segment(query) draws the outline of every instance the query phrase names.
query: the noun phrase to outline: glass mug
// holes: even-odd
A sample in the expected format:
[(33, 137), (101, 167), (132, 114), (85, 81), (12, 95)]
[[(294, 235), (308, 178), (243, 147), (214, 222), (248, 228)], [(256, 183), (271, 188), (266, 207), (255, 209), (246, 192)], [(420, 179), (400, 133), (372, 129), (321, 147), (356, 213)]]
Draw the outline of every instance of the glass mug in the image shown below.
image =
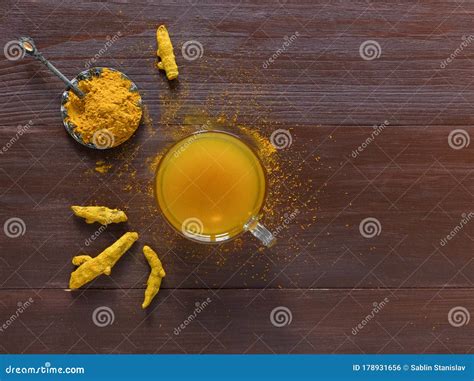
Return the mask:
[(267, 247), (272, 246), (275, 242), (275, 236), (259, 222), (266, 195), (266, 175), (260, 160), (250, 147), (237, 137), (227, 132), (206, 130), (197, 132), (175, 143), (162, 158), (157, 169), (154, 186), (156, 200), (165, 218), (172, 227), (189, 239), (200, 242), (213, 243), (231, 240), (248, 230)]

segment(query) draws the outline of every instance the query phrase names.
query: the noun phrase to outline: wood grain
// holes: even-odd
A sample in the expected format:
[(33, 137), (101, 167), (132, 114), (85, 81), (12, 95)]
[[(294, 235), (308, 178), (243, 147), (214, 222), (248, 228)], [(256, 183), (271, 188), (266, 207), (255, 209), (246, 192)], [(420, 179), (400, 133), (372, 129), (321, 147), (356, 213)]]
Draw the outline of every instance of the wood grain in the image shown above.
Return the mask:
[[(32, 290), (19, 291), (14, 294), (7, 290), (1, 292), (2, 304), (6, 311), (15, 312), (18, 301), (25, 302), (31, 297), (33, 302), (2, 334), (1, 350), (6, 352), (47, 353), (471, 353), (473, 337), (472, 330), (452, 327), (447, 320), (449, 310), (460, 303), (470, 310), (474, 307), (470, 290), (267, 290), (179, 290), (163, 290), (148, 312), (139, 310), (144, 295), (142, 290), (93, 290), (76, 294), (62, 290), (43, 290), (36, 293)], [(292, 317), (290, 325), (274, 326), (270, 319), (272, 311), (283, 305), (291, 311)], [(352, 332), (374, 309), (374, 304), (389, 300), (360, 330)], [(109, 307), (111, 315), (96, 319), (103, 327), (94, 324), (94, 310)], [(195, 303), (201, 303), (204, 307), (198, 310)]]
[[(472, 312), (474, 224), (461, 222), (473, 209), (472, 145), (453, 150), (449, 137), (456, 129), (474, 137), (472, 66), (474, 52), (471, 43), (456, 53), (461, 43), (470, 39), (474, 4), (467, 2), (437, 1), (319, 2), (310, 1), (260, 2), (154, 2), (10, 1), (0, 3), (0, 46), (22, 35), (32, 36), (45, 56), (72, 78), (96, 58), (94, 65), (115, 67), (130, 76), (140, 89), (148, 114), (135, 137), (120, 149), (96, 153), (79, 146), (64, 132), (58, 108), (63, 85), (37, 62), (27, 58), (16, 62), (0, 57), (0, 149), (0, 215), (1, 224), (14, 217), (23, 219), (27, 231), (17, 239), (0, 234), (0, 324), (16, 312), (18, 302), (33, 296), (35, 302), (6, 330), (0, 333), (0, 352), (15, 353), (182, 353), (366, 353), (470, 353), (472, 338), (470, 327), (454, 327), (447, 322), (450, 309), (461, 306)], [(254, 146), (255, 142), (238, 126), (245, 126), (267, 140), (277, 128), (291, 132), (292, 144), (273, 155), (267, 209), (262, 221), (279, 236), (277, 246), (263, 251), (251, 236), (217, 246), (198, 245), (182, 238), (167, 225), (157, 209), (152, 190), (153, 160), (180, 138), (219, 116), (226, 121), (221, 125)], [(111, 277), (100, 277), (79, 294), (66, 292), (73, 256), (82, 252), (97, 253), (127, 230), (140, 231), (141, 239), (114, 268)], [(99, 228), (73, 217), (69, 205), (92, 203), (124, 208), (129, 216), (127, 225), (109, 227), (95, 239), (91, 238)], [(144, 313), (139, 309), (148, 271), (140, 246), (150, 243), (160, 254), (168, 274), (152, 311)], [(155, 67), (155, 26), (166, 22), (174, 43), (180, 72), (179, 82), (172, 87)], [(194, 303), (209, 297), (214, 301), (181, 335), (172, 332), (192, 311)], [(117, 320), (107, 328), (92, 325), (92, 312), (99, 306), (110, 306)], [(268, 319), (273, 308), (285, 305), (293, 314), (292, 324), (276, 329)], [(386, 296), (391, 302), (356, 336), (350, 331)], [(374, 40), (382, 47), (379, 59), (363, 60), (358, 49), (366, 40)], [(381, 233), (370, 239), (361, 235), (360, 224), (365, 218), (375, 218), (381, 223)], [(203, 44), (203, 57), (189, 62), (180, 50), (191, 39)], [(297, 37), (266, 69), (263, 64), (297, 31)], [(100, 159), (112, 165), (110, 172), (101, 175), (93, 170)], [(387, 121), (387, 126), (371, 141), (375, 127)], [(25, 134), (17, 138), (18, 126), (29, 125)], [(116, 41), (104, 51), (107, 41), (118, 34)], [(454, 53), (454, 59), (443, 67), (442, 63)], [(288, 215), (297, 211), (296, 217), (285, 223)], [(446, 245), (441, 241), (454, 231)]]
[[(81, 252), (98, 253), (126, 230), (140, 230), (143, 243), (149, 242), (161, 252), (169, 273), (164, 287), (275, 287), (396, 287), (402, 283), (408, 287), (448, 286), (468, 287), (472, 280), (472, 242), (473, 226), (469, 224), (445, 247), (439, 242), (459, 224), (463, 213), (471, 212), (473, 179), (465, 157), (449, 147), (447, 140), (450, 128), (429, 129), (388, 127), (379, 138), (354, 160), (350, 153), (369, 136), (372, 128), (341, 129), (301, 127), (294, 131), (294, 143), (284, 155), (281, 165), (291, 167), (287, 161), (303, 159), (303, 153), (309, 153), (303, 166), (305, 182), (312, 180), (315, 186), (308, 190), (282, 188), (275, 204), (276, 212), (264, 220), (272, 230), (278, 229), (285, 214), (298, 209), (299, 213), (280, 234), (278, 244), (271, 249), (260, 252), (256, 240), (248, 236), (240, 248), (233, 242), (216, 246), (196, 245), (182, 238), (168, 227), (158, 211), (154, 209), (155, 201), (150, 194), (124, 192), (120, 167), (107, 174), (88, 174), (78, 183), (75, 177), (95, 165), (98, 154), (78, 156), (89, 153), (83, 149), (70, 152), (75, 146), (62, 130), (45, 146), (54, 146), (37, 163), (20, 163), (17, 158), (28, 154), (28, 149), (35, 149), (40, 131), (36, 127), (9, 151), (3, 166), (7, 178), (2, 198), (3, 214), (21, 217), (28, 228), (22, 239), (3, 239), (6, 252), (15, 254), (2, 257), (5, 263), (0, 270), (5, 287), (67, 288), (71, 257)], [(70, 205), (95, 203), (127, 208), (130, 220), (126, 226), (111, 226), (88, 246), (87, 241), (98, 230), (98, 225), (88, 225), (71, 215)], [(117, 266), (111, 279), (104, 277), (93, 283), (93, 287), (142, 287), (146, 276), (146, 263), (137, 244)], [(154, 176), (144, 164), (149, 156), (169, 145), (152, 138), (133, 160), (139, 174), (133, 181), (145, 190)], [(376, 217), (382, 224), (382, 234), (372, 239), (363, 238), (358, 225), (365, 217)], [(297, 174), (288, 179), (285, 169), (280, 181), (290, 183), (297, 182)], [(297, 201), (290, 206), (287, 195), (297, 195)], [(56, 175), (50, 182), (44, 181), (49, 172)], [(15, 170), (27, 174), (15, 177)], [(58, 162), (54, 157), (65, 157), (65, 161)], [(309, 192), (318, 192), (314, 201)], [(303, 204), (310, 198), (308, 208)], [(45, 232), (45, 215), (48, 219)]]

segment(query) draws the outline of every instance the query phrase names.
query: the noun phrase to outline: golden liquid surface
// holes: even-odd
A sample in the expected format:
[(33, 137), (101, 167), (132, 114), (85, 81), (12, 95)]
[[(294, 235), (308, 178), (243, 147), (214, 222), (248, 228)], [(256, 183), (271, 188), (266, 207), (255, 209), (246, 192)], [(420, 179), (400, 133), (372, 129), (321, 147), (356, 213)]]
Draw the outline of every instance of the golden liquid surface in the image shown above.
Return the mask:
[(175, 228), (187, 236), (202, 241), (214, 242), (226, 240), (240, 233), (248, 220), (258, 214), (263, 204), (265, 195), (265, 175), (259, 160), (250, 148), (234, 136), (220, 132), (205, 132), (189, 136), (172, 147), (160, 163), (156, 178), (156, 194), (159, 206), (167, 219)]

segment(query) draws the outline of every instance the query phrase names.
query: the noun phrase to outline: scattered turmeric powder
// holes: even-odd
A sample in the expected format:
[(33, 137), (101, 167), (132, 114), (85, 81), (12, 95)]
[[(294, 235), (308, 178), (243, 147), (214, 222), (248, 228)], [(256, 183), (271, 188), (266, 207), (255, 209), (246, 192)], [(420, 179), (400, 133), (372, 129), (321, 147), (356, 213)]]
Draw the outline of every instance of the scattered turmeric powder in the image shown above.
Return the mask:
[(118, 209), (111, 209), (104, 206), (71, 206), (72, 210), (76, 216), (81, 217), (85, 219), (86, 223), (91, 224), (97, 222), (103, 225), (107, 225), (111, 223), (117, 223), (126, 222), (128, 219), (125, 213)]
[(96, 162), (96, 164), (95, 171), (102, 174), (106, 173), (112, 168), (112, 164), (107, 164), (105, 161), (101, 160), (100, 160)]
[(149, 277), (147, 281), (147, 287), (145, 293), (145, 298), (141, 308), (145, 309), (149, 306), (152, 300), (156, 295), (160, 288), (162, 280), (166, 274), (161, 262), (158, 257), (156, 252), (148, 246), (143, 246), (143, 252), (150, 266), (151, 270)]
[(173, 46), (170, 39), (169, 34), (165, 25), (160, 25), (156, 32), (157, 46), (158, 44), (157, 55), (159, 59), (160, 57), (160, 62), (158, 62), (157, 67), (161, 70), (165, 70), (166, 74), (168, 80), (172, 80), (178, 77), (178, 66), (177, 66), (173, 49)]
[(138, 238), (138, 233), (134, 232), (127, 232), (114, 243), (103, 251), (97, 256), (93, 258), (87, 258), (88, 256), (83, 255), (77, 256), (72, 259), (74, 265), (79, 263), (79, 267), (73, 272), (71, 274), (69, 285), (70, 289), (77, 289), (93, 280), (97, 277), (103, 274), (110, 275), (112, 268), (122, 256), (133, 244)]
[(68, 100), (64, 106), (67, 114), (65, 120), (74, 126), (74, 131), (79, 134), (85, 143), (93, 143), (98, 149), (112, 148), (121, 144), (130, 138), (138, 127), (142, 116), (141, 97), (137, 91), (131, 91), (133, 83), (119, 72), (111, 69), (103, 68), (99, 76), (92, 76), (90, 79), (79, 81), (78, 86), (86, 95), (82, 100), (70, 91)]

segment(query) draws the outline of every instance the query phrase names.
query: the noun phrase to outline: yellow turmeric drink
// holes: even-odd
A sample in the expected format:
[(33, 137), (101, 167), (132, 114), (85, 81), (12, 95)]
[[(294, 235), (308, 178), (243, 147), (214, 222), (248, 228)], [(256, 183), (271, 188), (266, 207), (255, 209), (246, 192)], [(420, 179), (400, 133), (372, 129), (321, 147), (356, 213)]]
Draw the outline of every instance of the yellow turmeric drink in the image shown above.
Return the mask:
[(265, 175), (261, 164), (255, 153), (242, 141), (230, 134), (214, 131), (195, 133), (175, 144), (161, 160), (156, 176), (155, 191), (158, 203), (164, 215), (173, 227), (189, 238), (205, 242), (217, 242), (226, 240), (234, 237), (244, 230), (245, 224), (253, 217), (257, 217), (262, 207), (266, 191)]

